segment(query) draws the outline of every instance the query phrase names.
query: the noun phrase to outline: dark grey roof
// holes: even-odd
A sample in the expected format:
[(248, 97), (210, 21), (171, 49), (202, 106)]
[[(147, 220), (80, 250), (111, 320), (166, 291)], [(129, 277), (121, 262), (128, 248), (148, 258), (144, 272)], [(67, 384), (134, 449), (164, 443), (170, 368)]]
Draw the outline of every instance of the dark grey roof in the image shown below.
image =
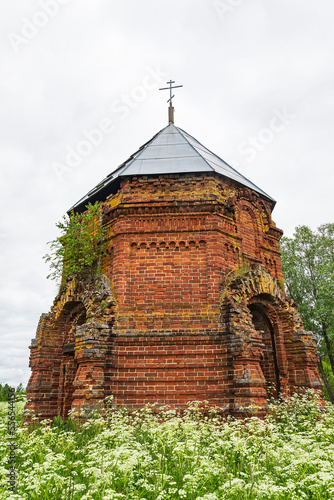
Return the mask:
[(81, 211), (89, 202), (93, 203), (98, 200), (104, 199), (119, 186), (119, 177), (166, 174), (174, 174), (204, 172), (215, 172), (255, 191), (275, 203), (271, 197), (216, 155), (207, 149), (194, 138), (181, 129), (171, 123), (159, 132), (126, 161), (110, 174), (73, 206), (68, 212), (75, 211)]

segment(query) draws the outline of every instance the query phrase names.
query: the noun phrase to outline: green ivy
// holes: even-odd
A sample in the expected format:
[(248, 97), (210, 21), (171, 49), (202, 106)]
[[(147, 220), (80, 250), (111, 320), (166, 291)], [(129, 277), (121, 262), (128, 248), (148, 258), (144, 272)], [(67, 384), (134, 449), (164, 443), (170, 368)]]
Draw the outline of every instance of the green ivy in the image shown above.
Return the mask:
[(51, 253), (44, 256), (44, 260), (49, 264), (50, 274), (46, 277), (57, 281), (64, 280), (69, 276), (73, 274), (86, 274), (91, 276), (101, 271), (101, 258), (106, 244), (104, 240), (106, 236), (107, 230), (101, 225), (102, 213), (102, 206), (98, 201), (94, 205), (89, 204), (85, 212), (63, 217), (63, 221), (56, 224), (61, 233), (56, 239), (49, 242)]

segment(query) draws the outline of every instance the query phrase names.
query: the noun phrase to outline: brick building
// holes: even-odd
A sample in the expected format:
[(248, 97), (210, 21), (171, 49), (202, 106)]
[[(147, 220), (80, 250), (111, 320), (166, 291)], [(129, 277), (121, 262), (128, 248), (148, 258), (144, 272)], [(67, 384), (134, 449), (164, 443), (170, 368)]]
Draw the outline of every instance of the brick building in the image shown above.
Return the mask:
[(103, 276), (93, 284), (74, 276), (63, 285), (49, 313), (42, 315), (37, 330), (36, 338), (32, 340), (30, 362), (32, 373), (27, 389), (30, 408), (44, 418), (60, 415), (65, 417), (71, 408), (82, 410), (95, 406), (108, 395), (114, 395), (114, 404), (134, 408), (155, 402), (183, 409), (190, 400), (206, 400), (238, 416), (246, 406), (257, 405), (261, 415), (266, 409), (268, 387), (277, 396), (303, 387), (320, 388), (321, 384), (317, 369), (316, 347), (310, 332), (305, 332), (298, 313), (284, 292), (279, 247), (282, 232), (270, 218), (276, 201), (181, 129), (171, 120), (169, 124), (68, 211), (83, 212), (89, 202), (101, 201), (103, 205), (103, 224), (108, 230), (108, 248), (102, 264)]

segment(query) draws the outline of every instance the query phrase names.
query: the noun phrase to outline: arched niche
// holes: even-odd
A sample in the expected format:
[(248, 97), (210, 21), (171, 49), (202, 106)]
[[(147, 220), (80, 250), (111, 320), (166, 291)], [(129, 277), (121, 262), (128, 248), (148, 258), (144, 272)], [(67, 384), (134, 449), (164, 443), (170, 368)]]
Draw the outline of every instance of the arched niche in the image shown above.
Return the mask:
[(276, 397), (287, 390), (287, 365), (285, 329), (286, 320), (284, 311), (288, 306), (284, 292), (279, 288), (276, 281), (265, 269), (258, 267), (253, 270), (239, 274), (237, 270), (226, 277), (222, 285), (221, 307), (223, 327), (225, 332), (224, 342), (228, 356), (227, 371), (229, 377), (228, 382), (231, 398), (231, 411), (237, 415), (242, 413), (242, 408), (250, 406), (261, 408), (260, 412), (267, 412), (268, 388), (272, 389), (272, 396)]
[(311, 332), (305, 331), (300, 317), (292, 302), (278, 285), (276, 279), (265, 269), (259, 267), (245, 273), (237, 270), (226, 276), (221, 286), (221, 311), (222, 325), (225, 333), (224, 344), (228, 355), (226, 367), (227, 383), (230, 392), (232, 413), (240, 414), (242, 407), (254, 405), (261, 407), (266, 411), (268, 385), (276, 384), (276, 389), (272, 395), (285, 395), (305, 387), (319, 389), (321, 383), (317, 370), (316, 346)]
[(243, 259), (243, 264), (253, 267), (258, 263), (259, 256), (260, 254), (259, 217), (257, 212), (253, 205), (247, 201), (243, 200), (238, 203), (237, 222), (238, 234), (241, 240), (240, 242)]

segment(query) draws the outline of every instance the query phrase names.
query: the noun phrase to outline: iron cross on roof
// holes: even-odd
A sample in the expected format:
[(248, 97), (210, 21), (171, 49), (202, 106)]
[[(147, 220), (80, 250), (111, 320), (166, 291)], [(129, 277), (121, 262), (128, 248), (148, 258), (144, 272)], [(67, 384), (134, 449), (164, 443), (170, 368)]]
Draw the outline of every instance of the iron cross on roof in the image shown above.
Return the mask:
[(166, 101), (171, 103), (171, 102), (174, 97), (174, 95), (172, 95), (172, 89), (177, 88), (183, 87), (183, 85), (173, 86), (172, 84), (176, 82), (171, 80), (169, 82), (165, 82), (170, 86), (168, 87), (158, 89), (161, 90), (170, 90), (170, 98)]

